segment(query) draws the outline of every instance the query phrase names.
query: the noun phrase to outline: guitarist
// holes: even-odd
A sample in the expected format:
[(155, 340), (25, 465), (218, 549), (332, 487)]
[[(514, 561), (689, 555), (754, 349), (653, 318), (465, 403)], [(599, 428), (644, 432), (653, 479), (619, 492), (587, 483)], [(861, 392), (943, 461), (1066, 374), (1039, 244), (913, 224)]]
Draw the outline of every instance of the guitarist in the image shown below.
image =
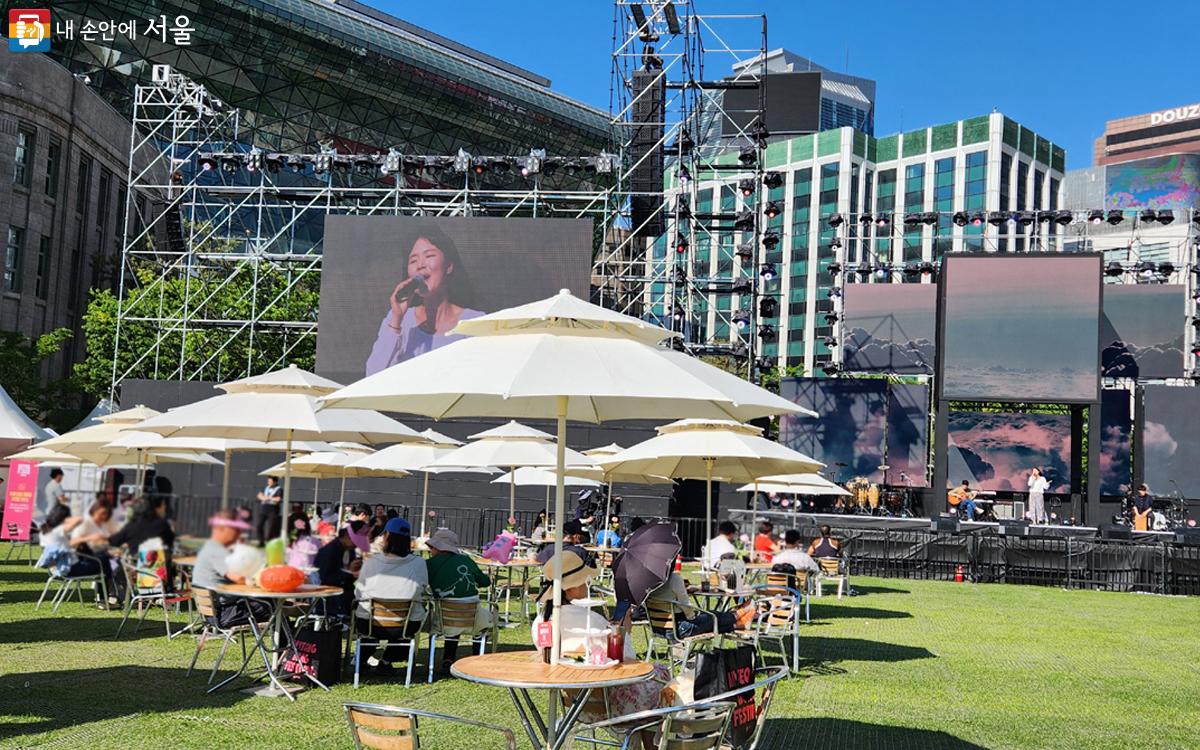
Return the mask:
[(975, 502), (976, 492), (970, 489), (969, 484), (969, 480), (963, 480), (960, 486), (956, 487), (948, 493), (948, 502), (953, 512), (965, 511), (967, 521), (974, 521), (977, 511), (977, 507)]

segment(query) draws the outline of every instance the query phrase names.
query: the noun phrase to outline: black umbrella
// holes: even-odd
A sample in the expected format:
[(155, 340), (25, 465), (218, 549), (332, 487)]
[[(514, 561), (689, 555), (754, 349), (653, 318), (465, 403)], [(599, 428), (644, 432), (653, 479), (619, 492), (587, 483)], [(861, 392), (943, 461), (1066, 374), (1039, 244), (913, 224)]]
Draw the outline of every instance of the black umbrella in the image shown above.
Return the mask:
[(626, 539), (621, 552), (613, 564), (615, 596), (618, 602), (628, 602), (636, 606), (642, 605), (650, 592), (662, 585), (670, 576), (675, 561), (681, 550), (681, 543), (672, 523), (650, 523), (639, 528)]

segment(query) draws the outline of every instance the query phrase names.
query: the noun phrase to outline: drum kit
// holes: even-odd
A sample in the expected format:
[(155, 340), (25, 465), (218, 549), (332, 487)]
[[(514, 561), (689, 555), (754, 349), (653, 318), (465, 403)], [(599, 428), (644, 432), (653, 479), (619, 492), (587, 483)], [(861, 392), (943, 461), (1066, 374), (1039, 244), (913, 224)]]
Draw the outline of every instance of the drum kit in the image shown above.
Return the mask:
[[(911, 500), (908, 490), (903, 488), (890, 488), (871, 481), (866, 476), (857, 476), (846, 482), (844, 487), (852, 494), (847, 500), (847, 512), (865, 515), (896, 517), (912, 517)], [(887, 465), (880, 465), (877, 470), (885, 472), (891, 468)]]

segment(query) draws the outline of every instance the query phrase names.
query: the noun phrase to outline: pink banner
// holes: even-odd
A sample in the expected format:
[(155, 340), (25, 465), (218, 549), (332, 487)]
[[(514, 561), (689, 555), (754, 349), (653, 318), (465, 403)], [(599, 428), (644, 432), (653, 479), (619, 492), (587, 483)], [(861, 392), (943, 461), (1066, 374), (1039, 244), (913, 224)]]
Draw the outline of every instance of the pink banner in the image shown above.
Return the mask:
[(30, 540), (30, 530), (37, 494), (38, 464), (33, 461), (18, 459), (10, 462), (8, 482), (6, 488), (3, 518), (3, 526), (0, 530), (0, 539), (6, 540), (25, 541)]

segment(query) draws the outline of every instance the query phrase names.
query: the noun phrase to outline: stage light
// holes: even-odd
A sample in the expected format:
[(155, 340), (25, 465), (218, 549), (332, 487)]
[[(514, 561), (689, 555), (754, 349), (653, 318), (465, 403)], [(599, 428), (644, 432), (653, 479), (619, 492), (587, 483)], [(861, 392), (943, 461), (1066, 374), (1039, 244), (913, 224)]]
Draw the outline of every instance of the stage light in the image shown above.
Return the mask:
[(835, 236), (831, 241), (830, 245), (831, 249), (836, 249), (841, 248), (843, 244), (840, 238)]
[(482, 175), (487, 171), (488, 167), (486, 160), (479, 157), (475, 157), (471, 159), (471, 171), (477, 175)]
[(689, 204), (684, 196), (680, 196), (675, 203), (675, 214), (679, 220), (690, 219), (692, 215)]
[(751, 262), (754, 255), (754, 246), (750, 243), (743, 243), (738, 245), (735, 254), (744, 264)]
[(832, 276), (836, 276), (838, 274), (842, 271), (842, 264), (838, 262), (834, 261), (828, 265), (827, 270)]
[(765, 148), (770, 135), (770, 133), (763, 122), (757, 122), (752, 128), (750, 132), (750, 136), (760, 148)]
[(999, 227), (1007, 221), (1009, 217), (1008, 212), (998, 211), (990, 211), (987, 219), (989, 224)]
[(521, 166), (521, 174), (526, 177), (540, 173), (545, 159), (546, 153), (544, 149), (531, 149), (530, 153), (520, 160)]
[(903, 269), (903, 273), (906, 278), (914, 279), (921, 274), (921, 269), (919, 264), (915, 263), (908, 263)]
[(761, 318), (774, 318), (778, 316), (779, 310), (779, 303), (774, 297), (764, 297), (759, 304), (759, 313)]
[(924, 224), (932, 226), (937, 224), (939, 219), (939, 213), (930, 211), (932, 212), (925, 212), (921, 214), (921, 219)]
[(282, 170), (285, 166), (285, 158), (283, 154), (277, 153), (270, 153), (263, 157), (263, 164), (269, 173), (276, 174)]
[(1198, 226), (1200, 226), (1200, 210), (1193, 209), (1192, 214), (1192, 222)]
[(1157, 219), (1160, 224), (1167, 225), (1173, 222), (1175, 217), (1172, 210), (1159, 210), (1157, 213)]
[(686, 269), (682, 266), (677, 266), (674, 270), (673, 280), (676, 285), (686, 285), (688, 280)]
[(1157, 222), (1157, 214), (1155, 210), (1151, 209), (1145, 209), (1140, 212), (1138, 218), (1143, 223), (1153, 223)]
[(1110, 210), (1107, 215), (1107, 222), (1111, 225), (1119, 225), (1124, 219), (1123, 211), (1118, 210)]
[(683, 307), (678, 302), (673, 305), (672, 315), (675, 321), (682, 321), (685, 317), (685, 313)]
[(856, 272), (864, 281), (869, 278), (875, 269), (874, 267), (869, 264), (859, 266), (856, 270)]
[(695, 144), (687, 129), (682, 129), (674, 144), (668, 146), (666, 151), (670, 154), (685, 157), (690, 155), (694, 148)]
[(777, 247), (780, 241), (780, 235), (773, 230), (769, 230), (763, 234), (761, 241), (764, 247), (768, 250), (772, 250)]
[(782, 204), (778, 201), (769, 201), (764, 210), (765, 216), (769, 219), (774, 219), (782, 213)]
[(471, 154), (460, 147), (453, 159), (452, 166), (455, 171), (461, 173), (467, 172), (471, 167), (473, 160)]
[(859, 216), (858, 221), (864, 226), (872, 222), (872, 215), (869, 213), (864, 213)]
[(1155, 278), (1157, 274), (1157, 267), (1155, 263), (1147, 261), (1144, 261), (1138, 265), (1137, 271), (1141, 277), (1146, 280), (1151, 280)]
[(920, 267), (920, 271), (923, 275), (928, 276), (932, 276), (936, 271), (936, 266), (931, 262), (926, 261), (922, 263)]
[(359, 176), (374, 176), (377, 168), (374, 158), (369, 156), (360, 156), (355, 158), (353, 162), (355, 171)]
[(891, 267), (887, 265), (880, 265), (875, 271), (875, 276), (877, 280), (884, 281), (890, 279)]
[(332, 161), (334, 170), (344, 174), (349, 173), (353, 167), (353, 162), (349, 156), (334, 155)]
[(734, 345), (733, 345), (730, 351), (731, 356), (742, 361), (749, 359), (749, 351), (745, 343), (740, 342)]
[(735, 230), (742, 231), (753, 231), (755, 223), (755, 214), (751, 211), (743, 211), (738, 214), (733, 225)]
[(731, 294), (748, 295), (753, 292), (753, 286), (750, 280), (745, 278), (741, 278), (733, 283), (730, 289)]
[(228, 173), (236, 173), (241, 165), (239, 157), (233, 156), (223, 156), (220, 160), (221, 166), (224, 171)]
[(1036, 211), (1035, 214), (1037, 222), (1042, 223), (1050, 223), (1054, 218), (1056, 212), (1050, 211)]
[(619, 169), (620, 163), (620, 156), (602, 151), (595, 161), (597, 174), (609, 174)]
[(965, 227), (970, 221), (968, 214), (964, 211), (960, 211), (953, 214), (952, 219), (953, 224), (960, 227)]
[(1124, 267), (1120, 262), (1112, 261), (1105, 266), (1105, 275), (1111, 277), (1120, 277), (1124, 272)]
[(250, 150), (246, 160), (247, 169), (250, 171), (257, 171), (261, 169), (263, 156), (261, 150), (255, 147)]
[(923, 222), (923, 214), (918, 212), (912, 212), (904, 214), (903, 218), (903, 224), (906, 230), (918, 227)]
[(759, 325), (758, 332), (759, 338), (767, 342), (775, 341), (777, 338), (777, 332), (775, 327), (769, 324)]
[(218, 164), (217, 160), (210, 154), (205, 153), (198, 156), (198, 164), (202, 171), (211, 171), (217, 168)]
[(830, 361), (821, 365), (822, 370), (828, 375), (835, 375), (839, 373), (841, 369), (838, 363)]
[(1074, 218), (1073, 212), (1069, 210), (1064, 209), (1054, 212), (1053, 221), (1059, 225), (1064, 226), (1071, 224)]
[(843, 295), (841, 288), (837, 287), (829, 289), (829, 297), (833, 299), (837, 299), (842, 297)]
[(739, 191), (743, 197), (748, 197), (754, 194), (756, 186), (755, 181), (751, 179), (740, 180), (737, 186)]
[(822, 343), (828, 348), (833, 348), (837, 346), (838, 342), (836, 338), (832, 336), (826, 336), (822, 338)]
[(304, 157), (297, 155), (290, 155), (285, 158), (285, 165), (288, 170), (299, 173), (302, 172), (306, 169), (308, 162)]
[(764, 281), (771, 281), (776, 277), (777, 273), (776, 265), (771, 262), (765, 262), (761, 264), (759, 273)]
[(1159, 274), (1165, 278), (1169, 277), (1174, 274), (1176, 269), (1173, 263), (1169, 262), (1160, 262), (1157, 269)]
[(885, 228), (891, 223), (891, 215), (887, 213), (880, 213), (875, 218), (875, 223), (878, 228)]
[(678, 254), (682, 254), (687, 252), (689, 244), (685, 235), (678, 235), (675, 244), (675, 252)]
[(489, 168), (498, 174), (506, 174), (512, 166), (506, 157), (493, 157), (487, 160)]
[(400, 152), (391, 147), (384, 158), (381, 170), (382, 174), (395, 174), (401, 170), (402, 162), (402, 156)]
[(738, 161), (745, 166), (751, 166), (755, 164), (757, 160), (757, 151), (753, 146), (748, 146), (741, 149), (738, 155)]
[(836, 228), (844, 223), (844, 219), (842, 215), (836, 212), (827, 219), (829, 226)]
[(1193, 355), (1200, 357), (1200, 342), (1192, 345), (1191, 351)]
[(1090, 223), (1098, 225), (1104, 221), (1104, 212), (1101, 210), (1090, 210), (1088, 213), (1087, 219)]
[(1032, 211), (1025, 210), (1012, 214), (1020, 227), (1025, 228), (1036, 222), (1036, 214)]
[(833, 325), (837, 323), (839, 319), (839, 314), (830, 312), (832, 313), (827, 313), (822, 317), (827, 325)]
[(970, 223), (974, 226), (979, 227), (983, 225), (986, 220), (986, 215), (982, 212), (974, 212), (970, 218)]
[(316, 174), (322, 174), (327, 173), (331, 170), (333, 154), (328, 151), (322, 151), (316, 158), (314, 166), (314, 170)]
[(742, 331), (749, 327), (750, 317), (747, 312), (740, 310), (732, 315), (732, 322), (739, 331)]
[(784, 180), (783, 176), (780, 172), (772, 171), (764, 173), (763, 182), (764, 186), (770, 189), (776, 189), (782, 186)]

